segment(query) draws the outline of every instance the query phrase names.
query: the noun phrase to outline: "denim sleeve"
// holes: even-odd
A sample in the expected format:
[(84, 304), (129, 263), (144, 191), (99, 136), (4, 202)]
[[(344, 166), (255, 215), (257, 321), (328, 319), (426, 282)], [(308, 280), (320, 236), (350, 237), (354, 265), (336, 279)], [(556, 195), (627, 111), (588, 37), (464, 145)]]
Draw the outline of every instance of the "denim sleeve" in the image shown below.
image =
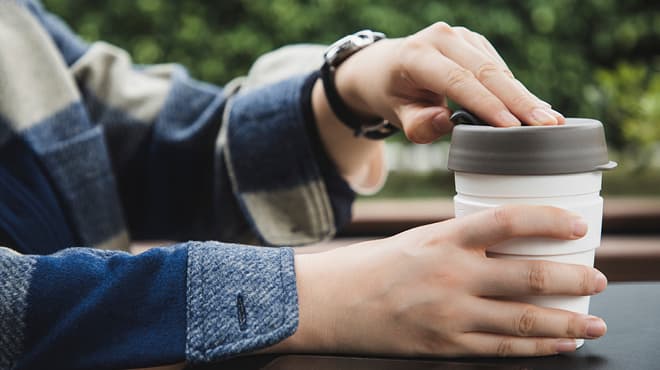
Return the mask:
[(156, 248), (136, 256), (122, 252), (75, 248), (44, 256), (20, 255), (6, 248), (0, 248), (0, 369), (45, 369), (136, 368), (187, 361), (193, 363), (208, 362), (251, 351), (273, 344), (291, 335), (297, 328), (298, 316), (293, 253), (290, 248), (261, 248), (209, 242), (190, 242), (166, 248)]
[[(314, 80), (302, 75), (238, 95), (229, 101), (219, 139), (222, 151), (218, 153), (224, 157), (224, 162), (232, 187), (241, 207), (250, 215), (249, 220), (263, 243), (274, 245), (310, 243), (333, 236), (338, 225), (344, 224), (350, 217), (350, 205), (353, 200), (353, 193), (333, 166), (323, 166), (320, 157), (329, 162), (316, 132), (309, 132), (313, 122), (306, 118), (303, 91), (311, 94), (311, 88), (304, 89)], [(348, 212), (332, 212), (341, 208)]]
[[(36, 151), (41, 152), (62, 194), (63, 206), (69, 213), (81, 242), (87, 245), (101, 245), (123, 233), (134, 239), (169, 240), (210, 239), (277, 245), (305, 244), (332, 237), (338, 228), (349, 220), (353, 193), (333, 166), (324, 167), (319, 164), (328, 158), (320, 143), (309, 130), (309, 119), (305, 112), (307, 73), (242, 93), (194, 80), (183, 67), (174, 64), (136, 65), (124, 50), (104, 42), (84, 43), (59, 19), (45, 10), (37, 0), (16, 0), (27, 8), (42, 29), (28, 29), (33, 34), (46, 32), (51, 41), (26, 39), (15, 48), (57, 50), (62, 58), (23, 62), (15, 68), (25, 70), (65, 63), (61, 68), (45, 68), (48, 81), (60, 78), (70, 89), (61, 89), (62, 103), (45, 113), (46, 119), (38, 122), (29, 121), (30, 129), (26, 134)], [(110, 174), (83, 189), (73, 179), (107, 170)], [(101, 221), (93, 212), (99, 208), (108, 209), (107, 216)], [(74, 140), (84, 137), (86, 148)], [(82, 160), (81, 151), (91, 159)], [(24, 27), (35, 27), (26, 21)]]

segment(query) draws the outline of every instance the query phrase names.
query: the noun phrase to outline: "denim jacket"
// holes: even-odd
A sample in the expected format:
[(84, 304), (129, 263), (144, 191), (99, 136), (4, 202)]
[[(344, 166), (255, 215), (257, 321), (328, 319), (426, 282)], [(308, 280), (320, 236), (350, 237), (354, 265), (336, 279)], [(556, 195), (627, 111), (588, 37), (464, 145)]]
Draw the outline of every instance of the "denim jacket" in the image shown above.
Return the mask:
[[(225, 89), (191, 79), (178, 65), (136, 66), (125, 51), (103, 42), (86, 44), (35, 0), (0, 0), (0, 245), (0, 325), (0, 369), (87, 368), (131, 368), (187, 361), (198, 364), (260, 349), (290, 336), (297, 328), (298, 312), (293, 249), (279, 246), (304, 244), (331, 237), (337, 228), (348, 221), (354, 195), (324, 153), (311, 112), (310, 95), (315, 76), (308, 73), (261, 84), (232, 84)], [(219, 240), (223, 242), (186, 242), (133, 255), (126, 252), (131, 240)], [(231, 242), (256, 244), (270, 247), (239, 245)]]

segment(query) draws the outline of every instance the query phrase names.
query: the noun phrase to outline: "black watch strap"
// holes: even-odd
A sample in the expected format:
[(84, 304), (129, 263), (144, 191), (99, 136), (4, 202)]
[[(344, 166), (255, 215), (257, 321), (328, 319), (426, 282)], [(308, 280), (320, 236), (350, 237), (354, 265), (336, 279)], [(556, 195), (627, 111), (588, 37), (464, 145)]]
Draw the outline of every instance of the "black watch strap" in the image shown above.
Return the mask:
[(377, 119), (373, 122), (365, 122), (363, 118), (353, 113), (340, 96), (335, 83), (335, 68), (331, 66), (328, 62), (325, 62), (321, 69), (321, 77), (326, 97), (329, 105), (334, 113), (340, 121), (353, 130), (356, 137), (361, 136), (371, 139), (383, 139), (399, 131), (398, 128), (387, 121), (382, 119)]

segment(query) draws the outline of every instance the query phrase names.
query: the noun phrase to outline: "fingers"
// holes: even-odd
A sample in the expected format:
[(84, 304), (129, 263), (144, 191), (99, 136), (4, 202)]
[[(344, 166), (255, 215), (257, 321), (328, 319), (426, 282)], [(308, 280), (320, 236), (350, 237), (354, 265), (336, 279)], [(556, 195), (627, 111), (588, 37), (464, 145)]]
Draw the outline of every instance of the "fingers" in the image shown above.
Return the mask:
[(400, 106), (398, 115), (405, 133), (409, 140), (415, 143), (422, 144), (429, 143), (444, 135), (450, 133), (453, 127), (453, 124), (450, 119), (451, 112), (447, 107), (441, 106), (431, 106), (415, 103)]
[(493, 61), (497, 63), (499, 67), (517, 83), (521, 89), (537, 100), (539, 105), (549, 109), (549, 111), (557, 120), (559, 124), (563, 124), (565, 120), (564, 116), (560, 113), (552, 109), (550, 104), (540, 99), (532, 93), (519, 81), (514, 77), (507, 65), (491, 43), (483, 36), (464, 27), (453, 27), (463, 39), (477, 49), (489, 56)]
[(591, 267), (580, 265), (559, 263), (547, 261), (511, 260), (489, 258), (485, 262), (482, 271), (484, 278), (480, 280), (479, 286), (474, 288), (476, 293), (483, 296), (511, 296), (534, 295), (559, 295), (580, 296), (593, 295), (601, 292), (607, 287), (607, 278), (599, 271)]
[[(453, 27), (462, 38), (476, 48), (487, 54), (504, 70), (509, 72), (513, 78), (513, 75), (508, 68), (506, 63), (497, 52), (490, 42), (483, 36), (464, 27)], [(548, 106), (550, 104), (544, 103)]]
[(514, 82), (519, 85), (521, 89), (525, 91), (537, 100), (540, 105), (546, 108), (548, 108), (548, 112), (554, 116), (557, 120), (560, 125), (565, 123), (565, 117), (560, 113), (551, 108), (550, 104), (540, 99), (535, 95), (528, 90), (519, 80), (515, 79), (514, 78)]
[(411, 51), (407, 55), (404, 69), (408, 77), (417, 85), (422, 88), (427, 89), (441, 96), (446, 96), (494, 125), (503, 127), (520, 125), (520, 121), (511, 114), (503, 102), (474, 77), (473, 73), (454, 62), (426, 44), (417, 44), (414, 40), (409, 42)]
[[(481, 52), (468, 43), (463, 43), (457, 48), (459, 36), (452, 27), (439, 25), (435, 27), (432, 41), (438, 50), (449, 58), (473, 73), (475, 78), (501, 99), (508, 109), (525, 122), (534, 125), (554, 124), (558, 123), (554, 116), (550, 113), (548, 108), (539, 105), (537, 99), (517, 85), (508, 69), (503, 69), (498, 60), (494, 60), (488, 55)], [(488, 120), (488, 117), (481, 117)]]
[(469, 332), (482, 332), (509, 336), (530, 337), (566, 338), (577, 338), (594, 339), (605, 335), (607, 327), (604, 321), (598, 317), (585, 315), (569, 311), (541, 307), (524, 303), (492, 300), (492, 299), (475, 298), (475, 302), (471, 305), (466, 307), (466, 314), (475, 319), (464, 329)]
[(461, 336), (460, 341), (463, 346), (466, 355), (489, 356), (507, 357), (520, 356), (543, 356), (566, 352), (573, 352), (576, 348), (576, 343), (574, 339), (527, 338), (522, 337), (506, 336), (484, 333), (466, 333)]
[(546, 206), (510, 205), (508, 206), (498, 207), (479, 212), (454, 220), (454, 225), (457, 229), (453, 236), (459, 244), (469, 247), (484, 248), (512, 238), (537, 236), (568, 240), (581, 238), (587, 231), (587, 224), (580, 216), (559, 208)]
[[(436, 50), (460, 67), (461, 73), (451, 69), (446, 69), (448, 76), (454, 76), (446, 86), (446, 94), (468, 109), (473, 111), (483, 119), (498, 126), (507, 126), (504, 119), (505, 115), (498, 111), (485, 107), (480, 110), (473, 100), (464, 100), (461, 92), (456, 90), (474, 88), (475, 84), (464, 80), (474, 79), (493, 94), (511, 112), (520, 120), (531, 125), (553, 125), (559, 123), (561, 115), (548, 107), (517, 82), (499, 55), (494, 58), (491, 51), (480, 42), (477, 47), (471, 42), (466, 42), (461, 34), (465, 35), (467, 31), (451, 27), (444, 23), (438, 23), (420, 32), (420, 36), (434, 46)], [(471, 93), (483, 94), (476, 87)], [(465, 36), (470, 39), (474, 36)], [(508, 119), (506, 121), (516, 122)]]

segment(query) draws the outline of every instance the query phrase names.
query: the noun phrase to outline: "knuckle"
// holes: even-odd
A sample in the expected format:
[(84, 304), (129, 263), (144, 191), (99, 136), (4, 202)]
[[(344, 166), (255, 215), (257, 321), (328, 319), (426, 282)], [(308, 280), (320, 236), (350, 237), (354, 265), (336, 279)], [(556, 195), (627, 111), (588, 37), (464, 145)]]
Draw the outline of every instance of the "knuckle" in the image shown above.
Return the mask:
[(404, 79), (411, 80), (411, 72), (418, 68), (419, 62), (421, 55), (427, 47), (427, 44), (419, 37), (415, 35), (407, 37), (400, 45), (398, 49), (395, 68), (403, 75)]
[(543, 261), (535, 261), (531, 263), (527, 279), (528, 286), (532, 294), (539, 294), (543, 293), (547, 290), (548, 272), (548, 268), (547, 264)]
[(491, 61), (487, 61), (480, 65), (477, 71), (476, 77), (480, 82), (485, 82), (494, 77), (498, 75), (501, 71), (498, 65)]
[(440, 21), (433, 24), (429, 27), (433, 32), (445, 34), (449, 35), (453, 35), (456, 31), (450, 25), (445, 22)]
[(585, 266), (580, 266), (579, 269), (580, 269), (579, 276), (580, 274), (579, 283), (580, 294), (587, 294), (592, 293), (594, 289), (592, 289), (592, 283), (593, 279), (591, 278), (592, 274), (591, 269)]
[(583, 335), (586, 331), (586, 326), (587, 324), (584, 319), (582, 315), (571, 313), (566, 323), (565, 335), (568, 337), (579, 337)]
[(536, 101), (527, 93), (520, 92), (513, 96), (511, 103), (515, 106), (523, 110), (531, 110), (537, 106)]
[(491, 44), (490, 43), (486, 37), (481, 34), (477, 32), (471, 31), (473, 35), (483, 43), (487, 44)]
[(542, 340), (538, 339), (540, 340), (535, 340), (534, 351), (534, 355), (541, 355), (555, 352), (551, 350), (550, 349), (548, 343), (546, 340)]
[(420, 36), (416, 35), (412, 35), (407, 37), (403, 40), (402, 45), (404, 52), (401, 54), (405, 55), (411, 51), (416, 51), (424, 47), (425, 43)]
[(483, 45), (490, 49), (496, 53), (497, 53), (497, 51), (491, 43), (486, 37), (481, 34), (477, 32), (472, 32), (473, 36)]
[(478, 92), (473, 96), (478, 97), (477, 102), (478, 100), (485, 111), (494, 112), (501, 111), (508, 108), (496, 97), (485, 88), (480, 92)]
[(447, 83), (446, 90), (462, 90), (469, 81), (474, 78), (473, 74), (469, 70), (459, 67), (451, 69), (447, 75)]
[(463, 35), (468, 36), (473, 32), (469, 30), (469, 29), (463, 26), (456, 26), (452, 27), (455, 32)]
[(526, 307), (516, 321), (516, 326), (515, 331), (518, 336), (529, 336), (532, 334), (537, 322), (538, 316), (536, 310), (531, 307)]
[(504, 338), (499, 341), (499, 342), (496, 348), (496, 355), (500, 357), (507, 357), (512, 355), (513, 353), (514, 345), (513, 347), (513, 342), (510, 338)]
[(508, 234), (512, 233), (514, 226), (513, 218), (512, 213), (512, 208), (508, 206), (500, 207), (495, 208), (493, 212), (493, 216), (496, 226), (500, 229)]

